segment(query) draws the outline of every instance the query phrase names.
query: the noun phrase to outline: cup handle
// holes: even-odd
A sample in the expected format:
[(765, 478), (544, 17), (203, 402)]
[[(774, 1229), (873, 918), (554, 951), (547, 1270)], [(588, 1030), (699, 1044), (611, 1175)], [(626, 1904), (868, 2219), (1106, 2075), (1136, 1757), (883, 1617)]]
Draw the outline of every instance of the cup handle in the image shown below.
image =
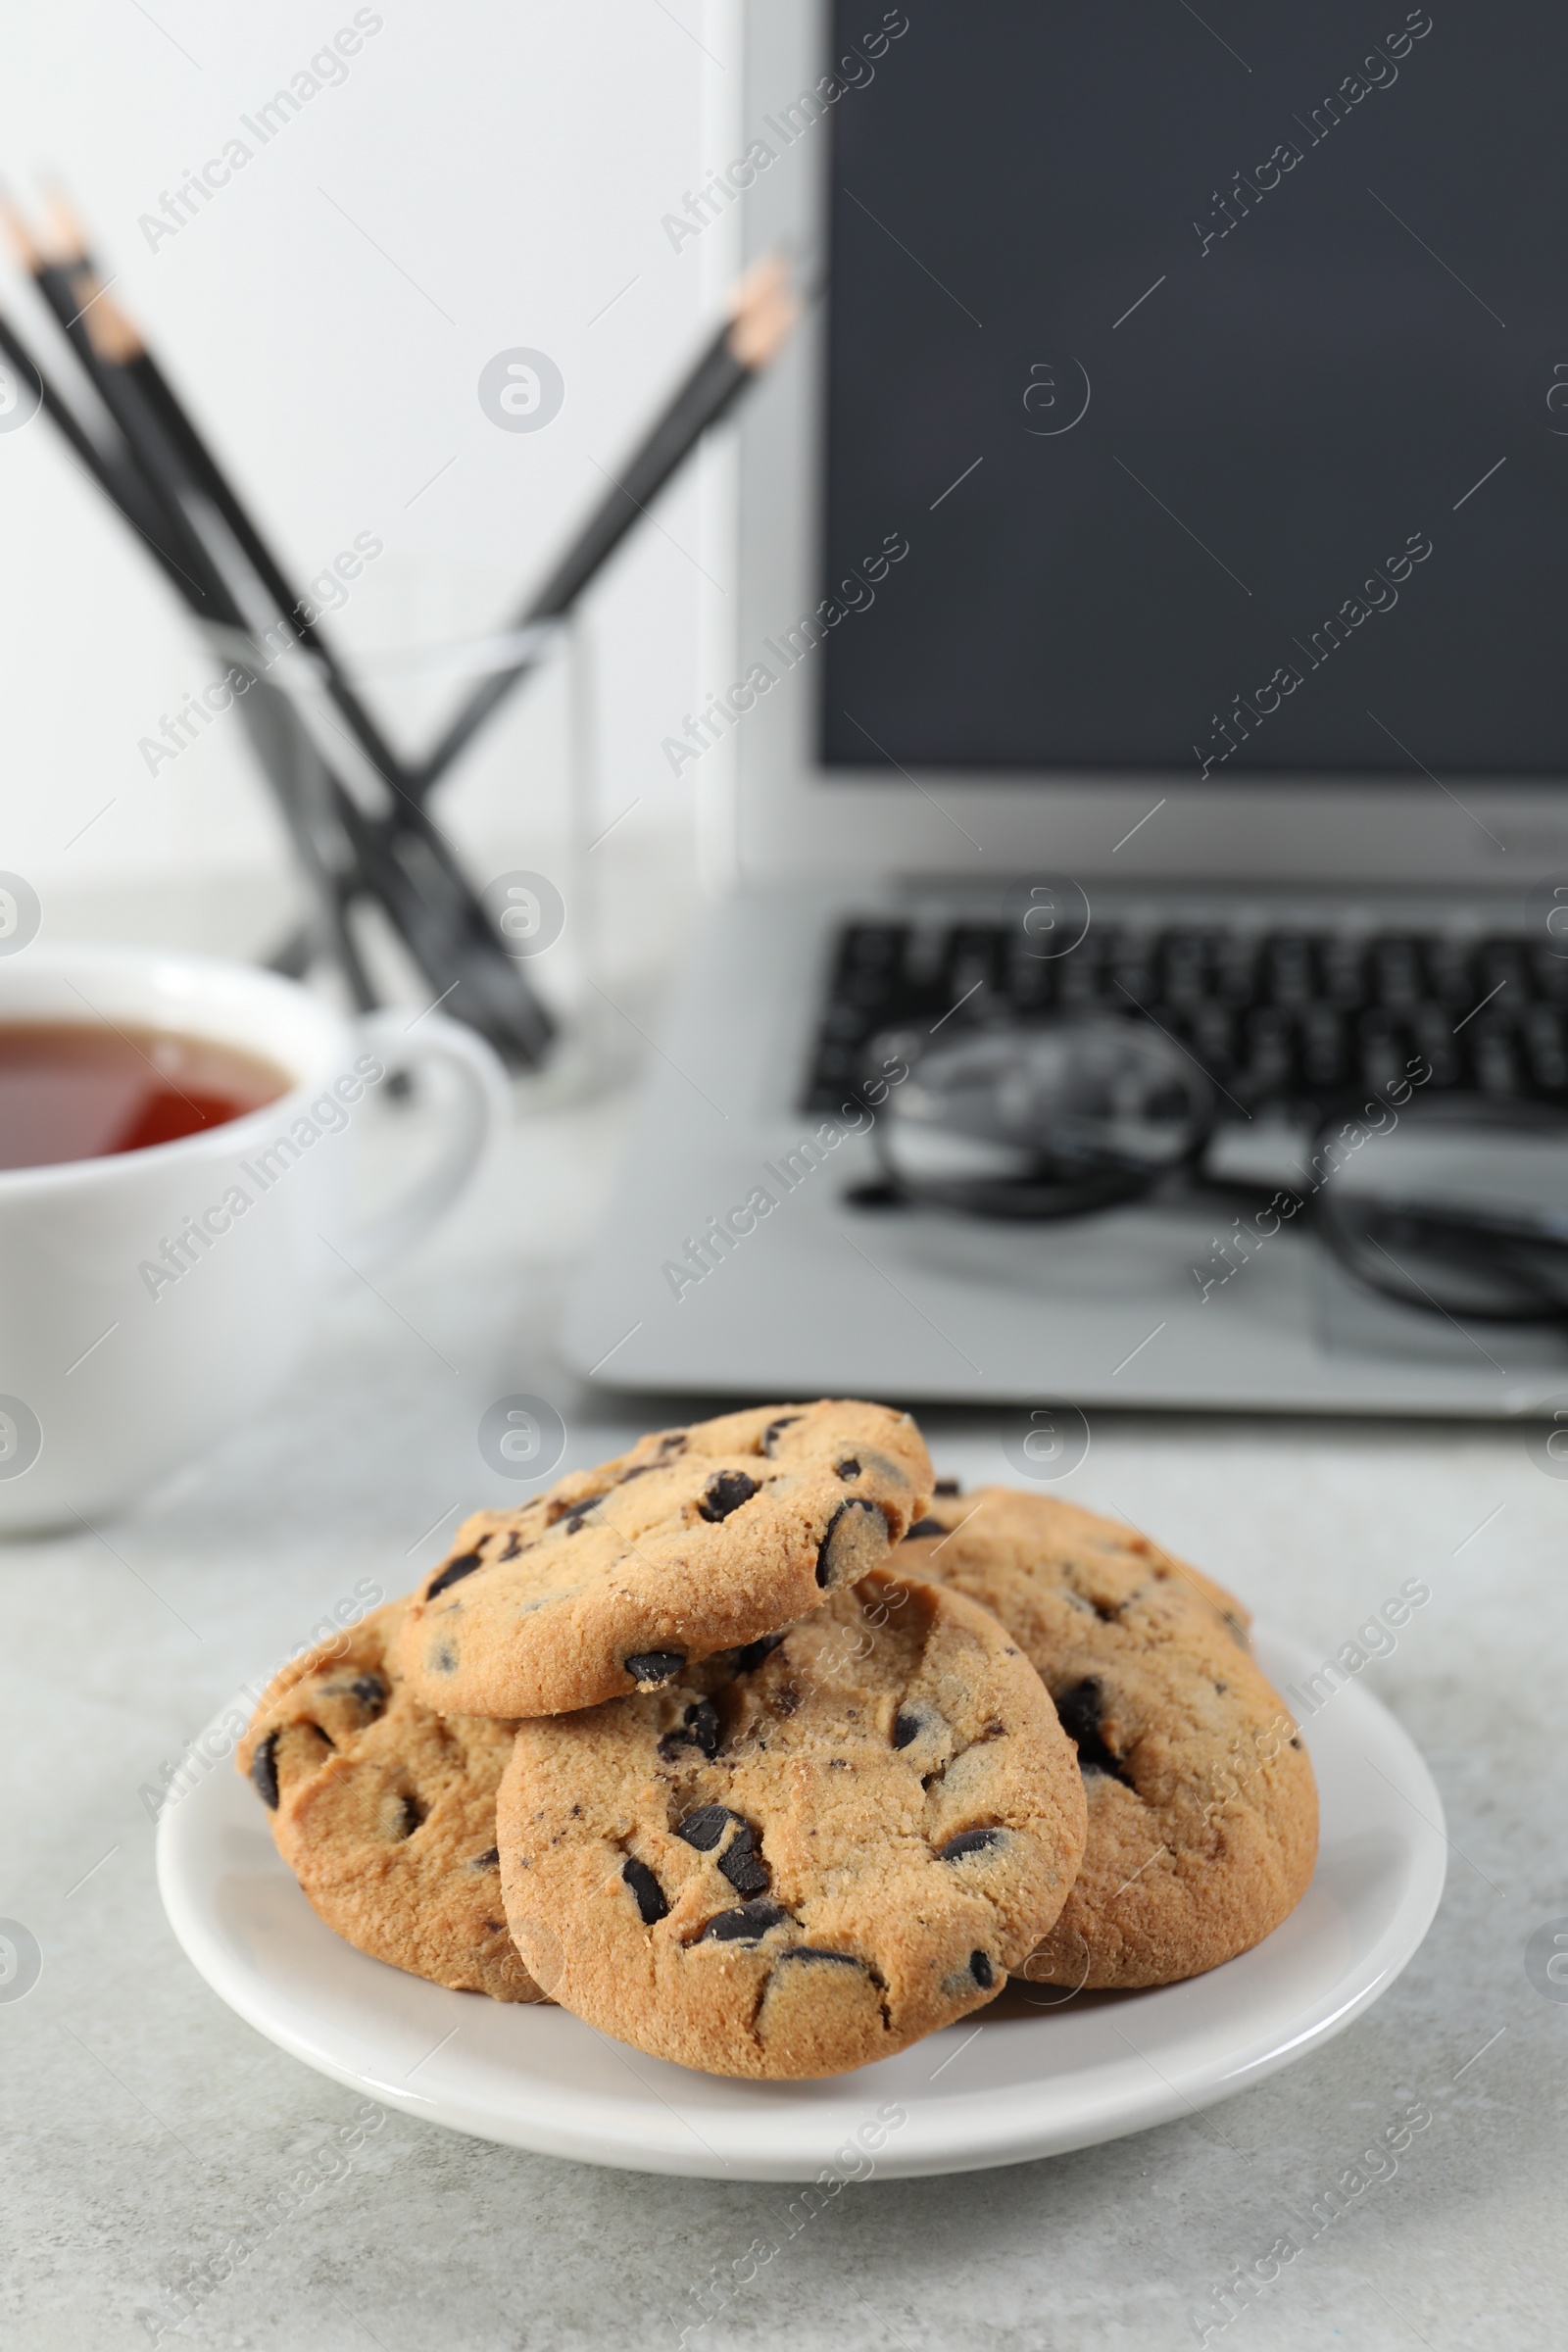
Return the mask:
[(416, 1034), (410, 1034), (401, 1012), (374, 1012), (360, 1017), (352, 1026), (356, 1047), (380, 1061), (387, 1076), (435, 1066), (449, 1069), (458, 1083), (451, 1126), (435, 1163), (420, 1175), (403, 1197), (347, 1230), (344, 1251), (358, 1270), (372, 1272), (408, 1250), (436, 1224), (474, 1177), (509, 1119), (511, 1104), (505, 1070), (492, 1049), (471, 1030), (438, 1014), (427, 1015)]

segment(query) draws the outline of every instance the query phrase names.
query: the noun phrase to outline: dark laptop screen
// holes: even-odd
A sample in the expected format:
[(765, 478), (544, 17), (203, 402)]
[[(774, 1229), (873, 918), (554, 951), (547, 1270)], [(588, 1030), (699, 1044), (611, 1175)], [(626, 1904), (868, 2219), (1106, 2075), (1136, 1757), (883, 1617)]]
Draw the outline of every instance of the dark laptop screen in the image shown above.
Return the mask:
[(835, 10), (841, 68), (825, 103), (833, 142), (822, 744), (828, 765), (1238, 772), (1556, 775), (1568, 746), (1568, 13), (1559, 0), (1244, 6), (1237, 0), (1042, 5), (1042, 0), (912, 0), (888, 12), (858, 0)]

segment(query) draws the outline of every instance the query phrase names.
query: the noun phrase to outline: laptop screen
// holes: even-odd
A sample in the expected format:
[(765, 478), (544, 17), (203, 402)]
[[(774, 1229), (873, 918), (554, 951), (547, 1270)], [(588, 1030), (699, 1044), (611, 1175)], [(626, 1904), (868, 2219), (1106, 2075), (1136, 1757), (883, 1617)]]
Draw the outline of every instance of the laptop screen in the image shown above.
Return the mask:
[(1122, 0), (1118, 7), (916, 0), (890, 10), (847, 0), (835, 8), (839, 68), (821, 91), (833, 136), (821, 742), (827, 766), (1158, 771), (1190, 775), (1554, 776), (1568, 763), (1562, 639), (1568, 612), (1568, 10), (1544, 0), (1492, 0), (1462, 9), (1337, 0), (1261, 11), (1231, 0)]

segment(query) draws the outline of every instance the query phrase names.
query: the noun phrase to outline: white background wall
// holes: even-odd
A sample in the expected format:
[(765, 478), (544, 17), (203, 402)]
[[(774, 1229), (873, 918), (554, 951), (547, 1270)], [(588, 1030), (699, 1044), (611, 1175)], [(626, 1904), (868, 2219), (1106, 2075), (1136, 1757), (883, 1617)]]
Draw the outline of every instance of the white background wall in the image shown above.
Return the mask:
[[(261, 11), (204, 0), (71, 0), (47, 10), (5, 0), (0, 172), (29, 202), (58, 173), (85, 215), (104, 268), (302, 582), (366, 530), (386, 542), (337, 621), (342, 643), (365, 654), (499, 620), (596, 495), (647, 412), (707, 331), (735, 262), (725, 221), (675, 253), (660, 221), (724, 149), (730, 0), (380, 0), (381, 30), (191, 221), (151, 249), (138, 218), (243, 130), (241, 126), (355, 16), (351, 0), (280, 0)], [(5, 685), (0, 782), (0, 865), (27, 875), (51, 911), (198, 884), (219, 903), (236, 880), (282, 876), (281, 839), (233, 713), (153, 778), (136, 743), (210, 674), (183, 612), (40, 419), (0, 438), (0, 669)], [(591, 607), (600, 705), (596, 827), (637, 803), (612, 839), (617, 858), (679, 896), (689, 872), (693, 786), (672, 779), (659, 746), (707, 681), (701, 632), (727, 591), (707, 529), (718, 495), (712, 468), (686, 475), (608, 574)], [(551, 860), (564, 828), (564, 696), (561, 673), (529, 686), (441, 804), (477, 867)], [(503, 433), (480, 413), (476, 378), (493, 353), (519, 344), (547, 351), (566, 379), (563, 413), (539, 433)], [(39, 348), (53, 349), (26, 280), (5, 276), (6, 312)], [(371, 691), (410, 724), (421, 701), (377, 672)], [(454, 690), (424, 683), (425, 717)]]

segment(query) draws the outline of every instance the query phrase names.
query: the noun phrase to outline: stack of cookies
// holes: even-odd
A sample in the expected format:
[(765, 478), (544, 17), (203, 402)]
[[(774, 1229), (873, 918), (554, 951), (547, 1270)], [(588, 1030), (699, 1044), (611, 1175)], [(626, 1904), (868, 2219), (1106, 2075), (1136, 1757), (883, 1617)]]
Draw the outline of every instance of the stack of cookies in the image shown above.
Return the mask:
[(276, 1843), (322, 1919), (361, 1950), (438, 1983), (507, 2000), (553, 2000), (641, 2050), (712, 2073), (759, 2078), (820, 2078), (889, 2055), (991, 2000), (1009, 1975), (1072, 1989), (1165, 1984), (1211, 1968), (1259, 1942), (1299, 1901), (1316, 1858), (1316, 1800), (1310, 1766), (1288, 1711), (1249, 1655), (1247, 1615), (1229, 1594), (1130, 1529), (1037, 1494), (939, 1487), (913, 1420), (875, 1403), (822, 1401), (751, 1410), (664, 1433), (512, 1510), (478, 1512), (423, 1586), (284, 1672), (263, 1697), (238, 1758), (270, 1810)]

